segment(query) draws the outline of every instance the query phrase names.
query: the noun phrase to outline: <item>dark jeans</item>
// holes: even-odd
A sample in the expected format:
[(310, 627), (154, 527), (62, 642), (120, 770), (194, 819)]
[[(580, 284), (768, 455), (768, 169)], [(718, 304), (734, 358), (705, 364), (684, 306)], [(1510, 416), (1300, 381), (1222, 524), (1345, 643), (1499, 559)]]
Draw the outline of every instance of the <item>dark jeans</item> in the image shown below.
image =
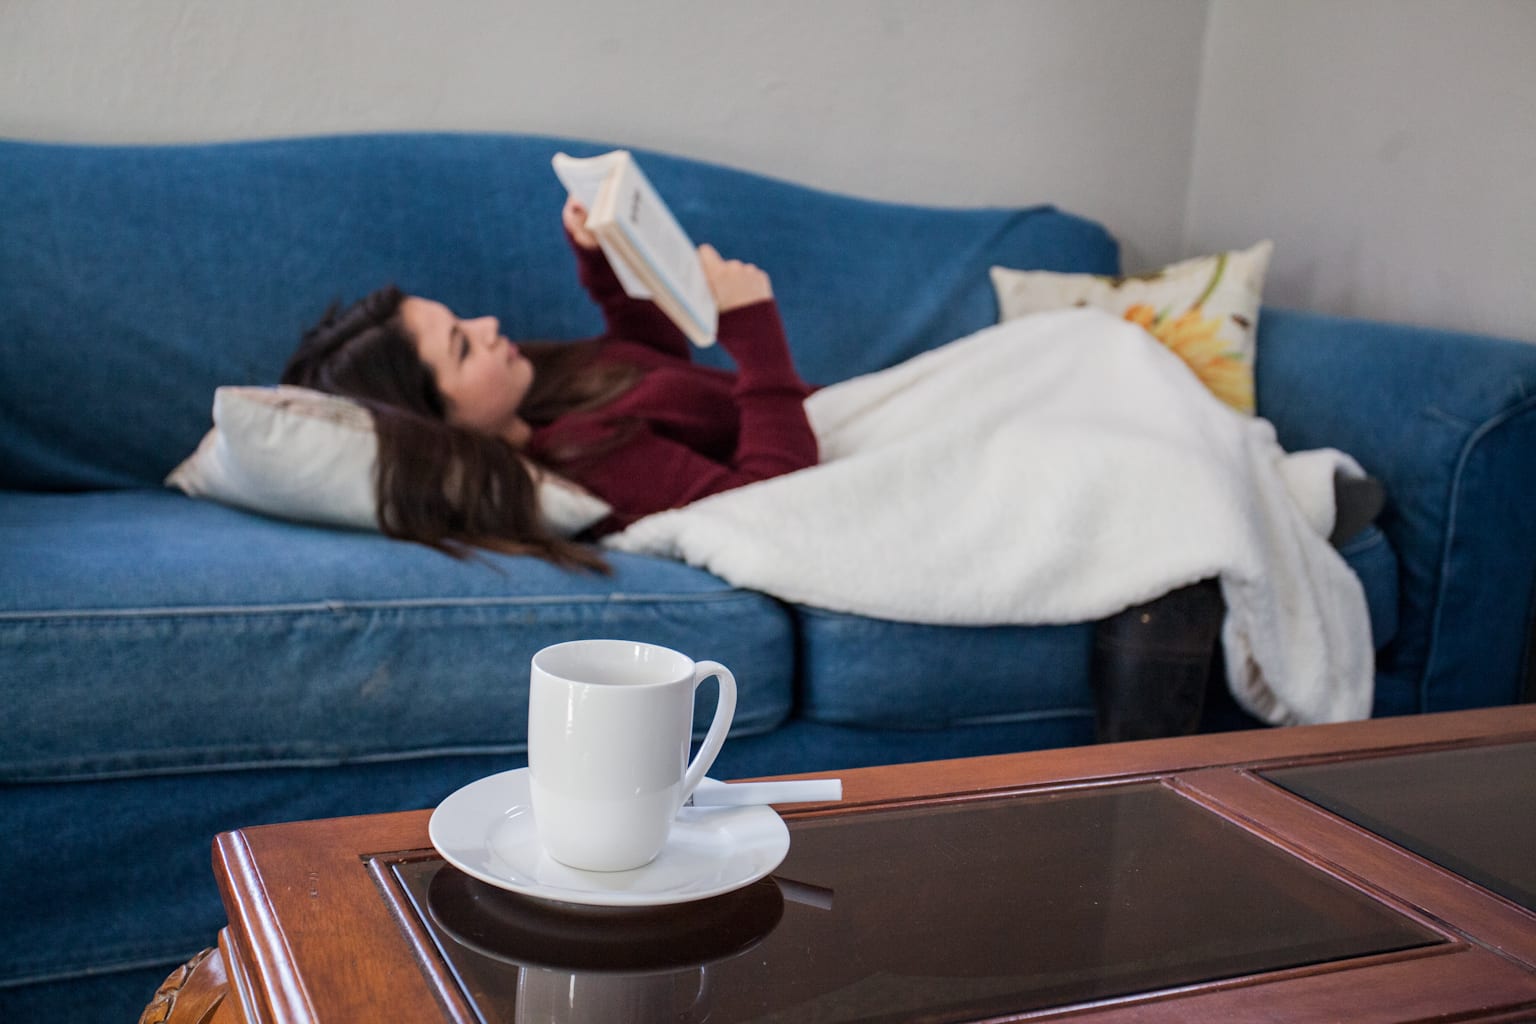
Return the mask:
[(1215, 658), (1225, 609), (1218, 582), (1212, 578), (1177, 589), (1157, 599), (1127, 609), (1096, 624), (1090, 673), (1095, 692), (1097, 737), (1100, 743), (1188, 734), (1198, 731), (1210, 671)]

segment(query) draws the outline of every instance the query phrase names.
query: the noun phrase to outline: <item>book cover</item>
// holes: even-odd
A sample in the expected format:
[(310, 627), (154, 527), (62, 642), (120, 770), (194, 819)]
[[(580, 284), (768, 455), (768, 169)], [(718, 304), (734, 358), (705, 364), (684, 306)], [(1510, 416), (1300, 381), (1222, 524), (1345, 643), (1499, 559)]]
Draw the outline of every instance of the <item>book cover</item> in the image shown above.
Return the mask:
[(594, 157), (578, 159), (559, 152), (553, 159), (554, 170), (569, 193), (588, 209), (587, 228), (596, 236), (627, 295), (652, 301), (697, 345), (706, 346), (714, 343), (718, 314), (693, 243), (627, 150), (617, 150)]

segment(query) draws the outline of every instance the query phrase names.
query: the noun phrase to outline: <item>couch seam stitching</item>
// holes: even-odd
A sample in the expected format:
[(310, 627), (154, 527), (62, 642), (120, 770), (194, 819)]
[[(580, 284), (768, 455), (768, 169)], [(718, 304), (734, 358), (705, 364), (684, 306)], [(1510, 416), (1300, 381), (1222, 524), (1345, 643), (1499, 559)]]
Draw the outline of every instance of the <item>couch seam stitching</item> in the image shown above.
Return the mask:
[[(256, 744), (241, 752), (246, 756), (221, 760), (218, 755), (228, 748), (216, 746), (188, 747), (118, 753), (96, 758), (98, 762), (159, 759), (162, 763), (138, 767), (112, 767), (70, 771), (37, 771), (36, 762), (17, 762), (0, 766), (0, 784), (72, 783), (130, 780), (151, 777), (183, 776), (233, 772), (347, 767), (365, 765), (384, 765), (443, 758), (502, 756), (527, 752), (526, 739), (500, 743), (452, 743), (429, 747), (328, 754), (318, 749), (311, 753), (301, 753), (302, 744), (280, 744), (267, 747), (265, 754)], [(735, 720), (729, 735), (733, 739), (767, 735), (786, 722), (795, 710), (788, 701)], [(167, 758), (200, 755), (208, 759), (189, 763), (170, 763)], [(26, 765), (31, 771), (16, 772), (18, 765)]]
[(0, 611), (0, 623), (42, 620), (231, 617), (283, 614), (336, 613), (356, 611), (430, 610), (537, 607), (555, 608), (566, 605), (702, 603), (717, 602), (754, 601), (761, 596), (754, 591), (739, 589), (727, 593), (690, 595), (646, 594), (629, 594), (574, 596), (552, 599), (548, 596), (481, 598), (429, 598), (374, 601), (333, 600), (245, 605), (179, 605), (160, 607), (53, 609)]

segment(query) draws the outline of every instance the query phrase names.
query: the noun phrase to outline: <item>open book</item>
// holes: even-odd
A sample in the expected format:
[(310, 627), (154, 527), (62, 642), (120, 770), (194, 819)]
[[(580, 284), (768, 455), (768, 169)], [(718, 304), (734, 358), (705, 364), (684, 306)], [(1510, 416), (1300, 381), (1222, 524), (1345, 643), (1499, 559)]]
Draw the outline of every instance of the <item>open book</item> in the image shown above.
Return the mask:
[(568, 192), (588, 209), (587, 229), (594, 233), (625, 291), (632, 298), (652, 300), (696, 346), (709, 346), (715, 341), (718, 312), (693, 244), (627, 150), (617, 150), (589, 158), (575, 158), (560, 152), (553, 157), (553, 168)]

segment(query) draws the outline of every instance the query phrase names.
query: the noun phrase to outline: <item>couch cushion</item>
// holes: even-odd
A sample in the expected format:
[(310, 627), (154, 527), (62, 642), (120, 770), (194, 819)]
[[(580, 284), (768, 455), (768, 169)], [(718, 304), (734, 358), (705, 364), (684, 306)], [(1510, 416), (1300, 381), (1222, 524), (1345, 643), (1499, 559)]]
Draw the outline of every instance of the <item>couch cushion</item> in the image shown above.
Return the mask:
[[(565, 338), (597, 333), (601, 319), (580, 288), (558, 219), (564, 192), (549, 163), (556, 150), (590, 156), (602, 147), (530, 135), (352, 135), (348, 136), (172, 146), (80, 146), (0, 141), (0, 348), (27, 373), (0, 375), (0, 489), (58, 490), (157, 485), (208, 429), (210, 398), (220, 384), (273, 384), (301, 334), (335, 298), (354, 299), (386, 282), (439, 299), (465, 315), (495, 314), (512, 338)], [(725, 168), (638, 150), (636, 154), (691, 236), (770, 271), (799, 367), (807, 380), (823, 384), (891, 363), (996, 322), (988, 265), (1104, 273), (1118, 270), (1118, 247), (1101, 226), (1048, 208), (955, 210), (867, 202)], [(712, 350), (700, 358), (720, 362), (726, 354)]]
[[(533, 559), (488, 555), (466, 561), (370, 533), (318, 529), (267, 519), (162, 490), (70, 495), (0, 494), (0, 646), (7, 662), (0, 689), (11, 725), (0, 759), (0, 781), (67, 779), (263, 765), (301, 765), (524, 749), (528, 660), (540, 646), (578, 637), (606, 636), (645, 639), (732, 667), (740, 690), (735, 731), (745, 735), (775, 728), (791, 710), (794, 648), (791, 621), (779, 604), (676, 562), (613, 554), (614, 576), (572, 574)], [(699, 720), (706, 726), (713, 701), (700, 699)]]
[(803, 637), (802, 716), (822, 723), (917, 730), (1054, 717), (1092, 717), (1092, 701), (1086, 673), (1092, 637), (1091, 625), (961, 627), (885, 621), (797, 606), (796, 611)]
[(1379, 652), (1392, 643), (1398, 633), (1399, 595), (1398, 586), (1400, 563), (1386, 535), (1377, 525), (1373, 524), (1342, 543), (1340, 553), (1361, 580), (1366, 595), (1371, 624), (1373, 648)]
[[(801, 716), (821, 723), (916, 730), (1092, 717), (1093, 705), (1088, 670), (1092, 639), (1092, 625), (957, 627), (883, 621), (796, 606), (802, 644)], [(1374, 646), (1380, 650), (1396, 633), (1398, 564), (1382, 532), (1372, 526), (1345, 544), (1340, 552), (1362, 580), (1370, 610)], [(1402, 710), (1408, 699), (1400, 680), (1378, 676), (1377, 714)]]

